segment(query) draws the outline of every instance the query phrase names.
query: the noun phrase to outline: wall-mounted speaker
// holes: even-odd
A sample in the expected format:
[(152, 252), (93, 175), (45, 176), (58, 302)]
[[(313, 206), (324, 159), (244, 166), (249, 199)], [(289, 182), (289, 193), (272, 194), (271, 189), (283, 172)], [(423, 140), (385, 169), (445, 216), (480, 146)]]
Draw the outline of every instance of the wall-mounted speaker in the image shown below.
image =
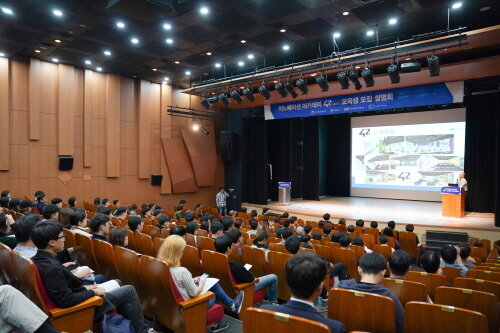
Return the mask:
[(219, 142), (219, 148), (222, 160), (226, 163), (230, 163), (236, 160), (236, 136), (234, 132), (228, 131), (220, 131)]
[(162, 182), (163, 175), (161, 174), (153, 174), (155, 175), (151, 175), (151, 185), (156, 186), (160, 186)]
[(74, 160), (73, 156), (59, 156), (59, 170), (62, 171), (72, 170), (73, 166), (73, 160)]

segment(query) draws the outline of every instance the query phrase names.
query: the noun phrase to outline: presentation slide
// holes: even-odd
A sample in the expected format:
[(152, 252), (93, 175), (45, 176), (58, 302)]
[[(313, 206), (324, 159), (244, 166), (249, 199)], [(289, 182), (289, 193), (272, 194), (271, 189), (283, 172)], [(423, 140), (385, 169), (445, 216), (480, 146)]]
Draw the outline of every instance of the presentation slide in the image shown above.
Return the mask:
[[(465, 121), (455, 121), (453, 122), (437, 122), (376, 126), (352, 126), (351, 161), (351, 195), (387, 198), (440, 201), (440, 188), (456, 181), (458, 174), (464, 170)], [(408, 117), (407, 121), (412, 122), (415, 116)], [(433, 117), (423, 115), (426, 120)]]

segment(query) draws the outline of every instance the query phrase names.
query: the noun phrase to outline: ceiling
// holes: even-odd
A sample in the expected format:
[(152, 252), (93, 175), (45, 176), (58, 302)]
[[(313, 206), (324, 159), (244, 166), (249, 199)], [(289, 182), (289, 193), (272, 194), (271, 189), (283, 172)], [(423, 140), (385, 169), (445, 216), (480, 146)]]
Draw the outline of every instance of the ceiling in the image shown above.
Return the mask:
[[(379, 44), (403, 40), (419, 34), (446, 29), (448, 1), (436, 0), (169, 0), (43, 0), (0, 0), (0, 7), (11, 9), (12, 15), (0, 10), (0, 51), (7, 56), (35, 57), (48, 61), (58, 58), (59, 62), (95, 70), (100, 66), (102, 71), (159, 82), (168, 76), (169, 82), (181, 88), (187, 88), (191, 83), (222, 77), (225, 69), (228, 76), (252, 71), (254, 67), (278, 66), (329, 55), (333, 52), (332, 32), (338, 31), (342, 34), (337, 40), (340, 50), (376, 46), (376, 36), (366, 36), (366, 30), (378, 28)], [(463, 2), (462, 8), (450, 10), (450, 28), (465, 26), (470, 30), (497, 24), (500, 16), (500, 0), (470, 0)], [(389, 25), (387, 20), (392, 17), (399, 19), (397, 24)], [(199, 9), (205, 5), (209, 14), (202, 15)], [(63, 13), (58, 17), (53, 14), (55, 8)], [(116, 27), (117, 22), (125, 23), (125, 28)], [(163, 24), (170, 24), (171, 30), (164, 30)], [(287, 51), (281, 49), (285, 43), (291, 48)], [(131, 42), (132, 37), (140, 40), (136, 45)], [(224, 65), (219, 69), (213, 65), (218, 62)], [(111, 51), (110, 57), (104, 54), (105, 49)], [(255, 59), (248, 59), (247, 54), (253, 54)], [(166, 43), (167, 38), (173, 39), (171, 44)], [(170, 4), (173, 9), (161, 5)], [(239, 61), (244, 62), (243, 66), (238, 66)], [(191, 76), (185, 75), (189, 69)]]

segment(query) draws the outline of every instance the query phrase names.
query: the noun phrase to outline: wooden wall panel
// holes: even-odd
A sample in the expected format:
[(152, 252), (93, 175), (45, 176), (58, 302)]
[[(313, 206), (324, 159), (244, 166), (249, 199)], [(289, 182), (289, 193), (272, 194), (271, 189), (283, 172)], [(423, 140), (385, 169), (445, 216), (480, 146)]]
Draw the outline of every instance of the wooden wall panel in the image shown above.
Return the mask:
[(77, 117), (83, 117), (84, 99), (84, 70), (74, 68), (74, 79), (75, 91), (74, 89), (75, 97), (75, 111), (74, 115)]
[[(161, 87), (160, 117), (160, 138), (171, 139), (171, 116), (166, 113), (167, 105), (172, 105), (172, 86), (163, 84)], [(160, 169), (163, 176), (162, 183), (160, 189), (160, 194), (168, 194), (172, 193), (172, 185), (170, 175), (166, 160), (165, 155), (162, 151), (160, 158)]]
[(165, 155), (170, 176), (172, 183), (172, 193), (181, 193), (198, 191), (198, 187), (196, 186), (194, 173), (190, 162), (189, 157), (183, 142), (182, 139), (162, 139), (162, 146), (164, 154)]
[[(138, 142), (137, 129), (137, 124), (136, 122), (126, 121), (120, 121), (120, 140), (121, 148), (132, 149), (136, 149), (137, 147)], [(137, 156), (134, 157), (137, 158)]]
[(106, 135), (106, 177), (120, 177), (120, 77), (116, 75), (107, 75), (106, 86), (106, 127), (105, 131)]
[(66, 65), (59, 65), (58, 68), (58, 105), (57, 120), (58, 128), (58, 155), (74, 155), (74, 126), (76, 102), (76, 85), (74, 67)]
[(133, 79), (125, 78), (122, 77), (120, 86), (121, 90), (120, 95), (120, 120), (124, 121), (137, 122), (137, 112), (135, 96), (135, 83)]
[(17, 145), (11, 144), (10, 151), (10, 156), (11, 168), (9, 171), (9, 179), (18, 178), (24, 178), (29, 179), (30, 175), (29, 170), (30, 172), (29, 164), (26, 157), (29, 155), (29, 145)]
[(41, 102), (42, 68), (42, 62), (37, 59), (31, 58), (30, 62), (29, 73), (29, 136), (30, 140), (40, 140), (40, 112), (42, 107)]
[[(57, 104), (58, 100), (57, 96), (58, 88), (58, 65), (46, 62), (41, 62), (41, 71), (42, 79), (41, 77), (40, 96), (40, 102), (41, 108), (40, 112), (43, 113), (57, 114)], [(43, 127), (40, 129), (43, 130)]]
[(24, 62), (16, 61), (11, 61), (10, 64), (11, 67), (10, 72), (11, 87), (10, 92), (11, 99), (10, 104), (10, 109), (20, 111), (28, 111), (29, 79), (29, 64)]
[(25, 111), (21, 111), (11, 110), (10, 115), (10, 128), (14, 129), (10, 131), (10, 143), (15, 145), (24, 144), (28, 144), (28, 138), (29, 124), (28, 126), (29, 118), (29, 113)]
[(151, 101), (150, 99), (152, 95), (151, 83), (141, 79), (139, 88), (138, 113), (138, 124), (137, 128), (138, 132), (138, 179), (146, 179), (150, 177), (150, 121), (151, 123), (150, 116)]
[(9, 170), (10, 164), (9, 149), (10, 151), (10, 135), (9, 98), (10, 93), (9, 92), (10, 89), (9, 84), (9, 58), (0, 57), (0, 129), (0, 157), (0, 170)]
[(121, 151), (120, 156), (121, 176), (132, 176), (137, 175), (138, 171), (138, 165), (136, 159), (137, 153), (137, 149), (128, 149), (122, 148)]
[(84, 75), (84, 102), (83, 125), (83, 131), (84, 163), (84, 167), (91, 167), (92, 163), (92, 117), (95, 106), (94, 92), (95, 88), (94, 79), (94, 73), (90, 70), (85, 70)]
[(39, 144), (42, 145), (52, 145), (57, 146), (57, 115), (50, 113), (40, 113), (41, 130)]
[(196, 179), (197, 186), (209, 186), (214, 185), (215, 181), (216, 164), (217, 158), (215, 142), (214, 128), (206, 124), (202, 124), (209, 132), (208, 136), (204, 135), (202, 131), (196, 131), (186, 128), (181, 129), (182, 136), (190, 157)]

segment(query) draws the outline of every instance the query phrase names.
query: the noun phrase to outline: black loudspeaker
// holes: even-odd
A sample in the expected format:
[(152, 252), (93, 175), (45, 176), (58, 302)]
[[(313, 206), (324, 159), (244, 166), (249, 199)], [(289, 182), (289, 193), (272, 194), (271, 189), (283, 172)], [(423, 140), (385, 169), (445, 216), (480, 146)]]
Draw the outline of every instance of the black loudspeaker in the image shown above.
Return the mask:
[(236, 136), (234, 132), (228, 131), (220, 131), (219, 146), (220, 153), (222, 158), (223, 162), (228, 163), (235, 161), (236, 157)]
[(160, 186), (162, 182), (163, 175), (159, 174), (154, 174), (156, 175), (151, 175), (151, 185), (156, 186)]
[(63, 171), (72, 170), (73, 166), (73, 160), (74, 160), (73, 156), (59, 156), (59, 170)]

